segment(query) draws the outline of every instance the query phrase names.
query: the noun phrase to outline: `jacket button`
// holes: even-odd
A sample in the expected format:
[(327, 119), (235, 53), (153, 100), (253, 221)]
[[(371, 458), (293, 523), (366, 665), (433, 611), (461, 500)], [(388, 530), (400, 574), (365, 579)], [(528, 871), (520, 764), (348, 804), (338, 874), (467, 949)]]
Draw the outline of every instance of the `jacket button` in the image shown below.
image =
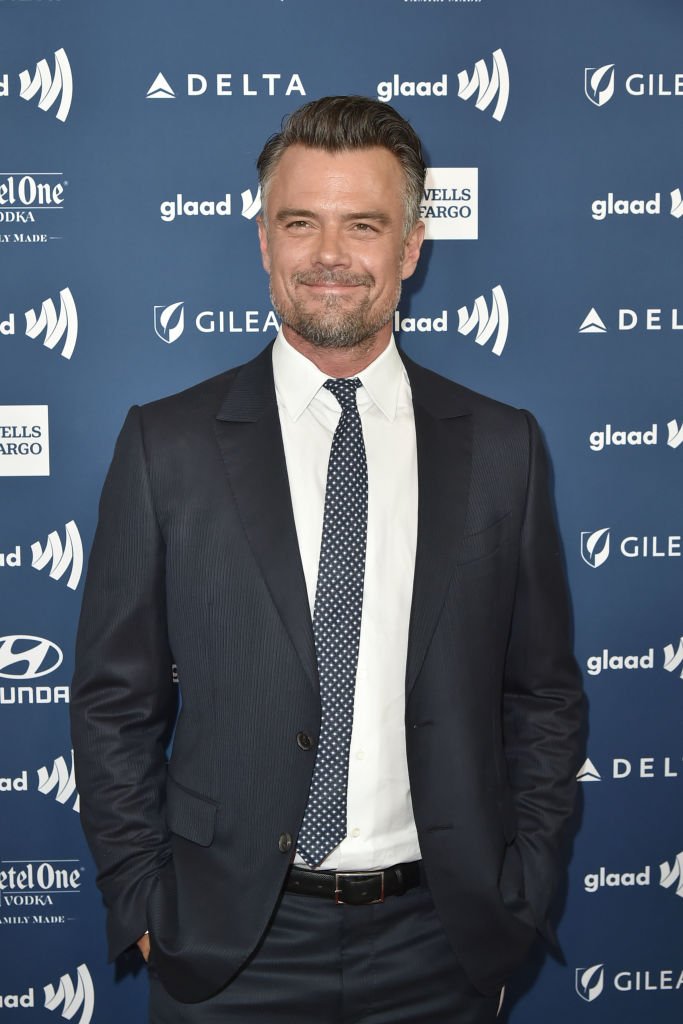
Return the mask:
[(280, 852), (285, 853), (290, 851), (292, 847), (293, 843), (292, 836), (288, 833), (284, 832), (279, 836), (278, 845)]
[(299, 732), (296, 737), (298, 746), (302, 750), (307, 751), (313, 748), (313, 741), (312, 737), (308, 734), (304, 732)]

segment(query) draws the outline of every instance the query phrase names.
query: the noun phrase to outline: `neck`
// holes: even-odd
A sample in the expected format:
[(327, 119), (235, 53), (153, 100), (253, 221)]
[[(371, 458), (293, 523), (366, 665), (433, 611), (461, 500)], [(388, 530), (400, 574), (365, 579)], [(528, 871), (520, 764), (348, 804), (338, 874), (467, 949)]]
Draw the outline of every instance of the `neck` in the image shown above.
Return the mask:
[(354, 377), (369, 365), (388, 347), (392, 334), (392, 320), (371, 337), (359, 345), (351, 348), (325, 348), (312, 344), (287, 325), (282, 325), (283, 334), (289, 344), (308, 359), (328, 377)]

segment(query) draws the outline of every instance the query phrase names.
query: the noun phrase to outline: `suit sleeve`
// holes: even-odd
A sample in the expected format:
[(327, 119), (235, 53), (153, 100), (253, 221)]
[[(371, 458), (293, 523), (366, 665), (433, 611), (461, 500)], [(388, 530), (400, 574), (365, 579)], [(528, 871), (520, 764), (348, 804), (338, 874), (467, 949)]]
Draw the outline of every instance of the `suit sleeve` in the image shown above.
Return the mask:
[(552, 931), (546, 920), (557, 880), (563, 829), (573, 810), (576, 796), (576, 775), (580, 765), (584, 710), (580, 670), (573, 655), (570, 607), (562, 553), (550, 492), (548, 462), (536, 420), (526, 412), (529, 430), (529, 471), (512, 626), (505, 667), (503, 714), (505, 755), (517, 814), (518, 830), (517, 843), (524, 867), (526, 897), (540, 931), (552, 942)]
[(71, 716), (77, 785), (80, 794), (82, 824), (98, 870), (97, 879), (108, 913), (107, 927), (111, 960), (136, 941), (146, 929), (146, 901), (155, 878), (170, 854), (164, 811), (166, 759), (164, 747), (175, 717), (176, 695), (171, 676), (171, 655), (167, 638), (165, 604), (165, 548), (154, 510), (143, 442), (140, 409), (133, 406), (124, 423), (102, 493), (97, 528), (91, 553), (76, 644), (76, 664), (71, 693)]

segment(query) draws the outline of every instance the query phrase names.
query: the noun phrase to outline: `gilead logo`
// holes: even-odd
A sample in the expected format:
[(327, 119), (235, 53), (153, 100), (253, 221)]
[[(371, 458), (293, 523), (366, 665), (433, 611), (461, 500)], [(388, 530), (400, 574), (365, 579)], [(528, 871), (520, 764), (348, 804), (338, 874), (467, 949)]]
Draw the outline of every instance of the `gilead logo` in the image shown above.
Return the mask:
[(655, 992), (679, 992), (683, 987), (683, 968), (636, 969), (612, 970), (607, 974), (604, 964), (599, 963), (588, 967), (580, 967), (575, 970), (575, 989), (578, 996), (587, 1002), (592, 1002), (602, 995), (607, 984), (617, 993), (628, 994), (634, 992), (644, 993)]
[[(683, 539), (681, 535), (630, 535), (622, 538), (617, 549), (621, 556), (631, 559), (643, 558), (664, 559), (681, 557), (681, 544)], [(584, 530), (581, 534), (581, 557), (591, 568), (598, 568), (606, 562), (610, 554), (610, 528), (606, 527), (592, 532)]]

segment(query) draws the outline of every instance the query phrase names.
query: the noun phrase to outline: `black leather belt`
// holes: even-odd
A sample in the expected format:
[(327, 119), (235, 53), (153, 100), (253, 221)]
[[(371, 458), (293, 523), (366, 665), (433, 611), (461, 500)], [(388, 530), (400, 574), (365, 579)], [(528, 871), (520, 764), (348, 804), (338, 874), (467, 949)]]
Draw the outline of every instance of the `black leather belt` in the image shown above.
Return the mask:
[(387, 896), (400, 895), (419, 884), (420, 880), (420, 861), (392, 866), (383, 870), (366, 872), (318, 871), (311, 870), (292, 864), (285, 882), (285, 890), (299, 894), (332, 899), (338, 904), (362, 905), (383, 902)]

